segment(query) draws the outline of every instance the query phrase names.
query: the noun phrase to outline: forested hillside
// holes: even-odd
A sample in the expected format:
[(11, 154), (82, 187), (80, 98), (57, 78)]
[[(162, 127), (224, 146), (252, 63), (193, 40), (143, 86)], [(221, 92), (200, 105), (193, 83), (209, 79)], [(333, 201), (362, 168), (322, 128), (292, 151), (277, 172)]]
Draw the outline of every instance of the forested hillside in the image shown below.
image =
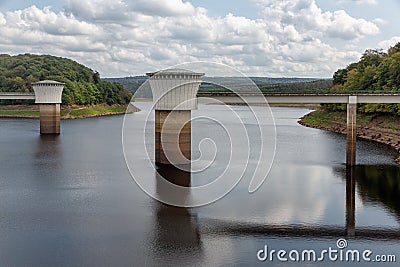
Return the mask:
[[(249, 86), (249, 79), (254, 82), (263, 93), (305, 93), (329, 93), (329, 89), (332, 85), (332, 79), (301, 78), (280, 78), (258, 77), (242, 78), (244, 77), (210, 77), (206, 76), (202, 78), (202, 83), (199, 90), (199, 93), (229, 93), (233, 89), (237, 92), (241, 92), (245, 93), (254, 91), (254, 86)], [(117, 82), (123, 84), (125, 88), (135, 94), (137, 90), (148, 78), (147, 76), (134, 76), (136, 77), (114, 78), (106, 78), (105, 80), (112, 82)], [(144, 95), (145, 91), (151, 89), (148, 88), (139, 93), (138, 97), (151, 97), (148, 95)], [(219, 83), (227, 87), (218, 86)]]
[[(329, 89), (332, 85), (332, 80), (324, 79), (296, 78), (275, 78), (259, 77), (253, 78), (252, 76), (252, 80), (257, 86), (260, 91), (265, 94), (320, 94), (329, 93)], [(258, 91), (254, 92), (255, 88), (247, 80), (245, 85), (242, 85), (233, 78), (231, 82), (223, 81), (225, 82), (212, 81), (219, 77), (210, 79), (206, 77), (199, 90), (199, 93), (228, 93), (232, 91), (243, 93), (258, 93)], [(216, 85), (217, 84), (224, 84), (226, 88)]]
[[(331, 90), (335, 92), (352, 93), (400, 93), (400, 43), (398, 43), (394, 46), (389, 48), (387, 52), (380, 50), (367, 50), (358, 62), (350, 64), (346, 68), (337, 70), (333, 76), (333, 85)], [(359, 104), (358, 111), (366, 113), (387, 113), (400, 115), (400, 104)], [(325, 107), (332, 109), (345, 109), (344, 105), (328, 105)]]
[(70, 59), (46, 55), (36, 55), (28, 54), (13, 56), (2, 54), (0, 57), (0, 91), (6, 91), (29, 92), (33, 91), (31, 84), (41, 80), (53, 80), (65, 83), (62, 99), (63, 105), (90, 105), (104, 103), (111, 105), (114, 104), (124, 104), (129, 103), (132, 95), (129, 91), (125, 90), (121, 84), (101, 80), (99, 73), (92, 70)]

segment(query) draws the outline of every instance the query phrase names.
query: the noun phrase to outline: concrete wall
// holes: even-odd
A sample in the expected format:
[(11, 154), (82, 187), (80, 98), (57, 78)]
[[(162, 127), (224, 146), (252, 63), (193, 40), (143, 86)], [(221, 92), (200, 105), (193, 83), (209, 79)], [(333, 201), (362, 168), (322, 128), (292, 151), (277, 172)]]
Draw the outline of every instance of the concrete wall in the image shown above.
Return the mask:
[(355, 166), (356, 164), (356, 137), (357, 133), (356, 128), (356, 116), (357, 104), (355, 103), (351, 103), (347, 104), (347, 122), (346, 149), (346, 164), (349, 166)]
[(40, 133), (43, 134), (60, 134), (60, 104), (41, 104), (39, 105), (40, 109)]
[(36, 83), (33, 84), (33, 88), (35, 93), (35, 103), (40, 104), (60, 104), (62, 101), (62, 92), (65, 84), (53, 81), (49, 81), (45, 80), (47, 81), (43, 81)]
[(191, 156), (191, 111), (161, 111), (155, 110), (155, 163), (165, 164), (182, 165), (190, 164)]
[(150, 77), (149, 81), (152, 92), (156, 110), (192, 110), (197, 109), (197, 92), (201, 83), (201, 77), (205, 74), (201, 73), (197, 73), (185, 70), (166, 70), (155, 73), (147, 73)]

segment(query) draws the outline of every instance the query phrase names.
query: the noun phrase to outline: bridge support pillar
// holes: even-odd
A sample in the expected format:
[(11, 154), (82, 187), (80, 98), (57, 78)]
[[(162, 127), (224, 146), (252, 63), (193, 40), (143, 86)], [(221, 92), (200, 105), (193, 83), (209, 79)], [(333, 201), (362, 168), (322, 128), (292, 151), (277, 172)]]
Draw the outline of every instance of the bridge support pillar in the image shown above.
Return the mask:
[(32, 84), (33, 88), (35, 92), (35, 103), (39, 104), (40, 112), (40, 134), (60, 134), (60, 107), (63, 88), (65, 84), (54, 81), (45, 80), (37, 83)]
[(356, 133), (357, 135), (356, 128), (356, 122), (357, 100), (357, 96), (349, 96), (349, 101), (347, 105), (347, 126), (346, 147), (346, 165), (349, 166), (355, 166), (356, 164)]
[(39, 105), (40, 113), (40, 133), (43, 134), (60, 134), (60, 104), (41, 104)]
[(155, 163), (167, 165), (185, 165), (185, 170), (190, 171), (191, 161), (191, 110), (197, 109), (197, 92), (201, 83), (200, 79), (205, 73), (196, 73), (191, 71), (179, 69), (169, 69), (153, 73), (148, 73), (150, 86), (152, 91), (155, 110)]
[(177, 110), (169, 111), (155, 110), (155, 162), (161, 164), (183, 165), (190, 164), (191, 156), (191, 110)]

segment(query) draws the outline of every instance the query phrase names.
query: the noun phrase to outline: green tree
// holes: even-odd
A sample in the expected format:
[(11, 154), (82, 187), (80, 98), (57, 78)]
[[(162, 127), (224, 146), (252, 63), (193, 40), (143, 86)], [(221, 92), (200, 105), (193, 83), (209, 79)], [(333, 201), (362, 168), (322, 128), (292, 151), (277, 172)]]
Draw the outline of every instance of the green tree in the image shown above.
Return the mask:
[(400, 42), (398, 43), (394, 46), (389, 48), (388, 51), (388, 55), (390, 56), (398, 52), (400, 52)]
[(346, 82), (348, 71), (347, 67), (346, 69), (340, 69), (335, 72), (333, 76), (333, 84), (336, 85), (342, 85)]
[[(370, 49), (365, 51), (359, 62), (353, 63), (348, 66), (344, 69), (340, 69), (334, 73), (333, 77), (334, 83), (330, 90), (343, 90), (347, 92), (358, 92), (379, 93), (383, 90), (395, 93), (400, 93), (400, 43), (399, 43), (389, 49), (387, 53), (386, 53), (381, 50), (376, 50)], [(400, 115), (400, 104), (367, 104), (365, 105), (359, 105), (359, 111), (367, 113), (387, 113)], [(337, 105), (327, 105), (323, 107), (332, 109), (337, 108)]]
[(365, 68), (369, 66), (378, 66), (382, 61), (387, 54), (385, 53), (381, 50), (371, 49), (367, 49), (363, 54), (359, 62), (358, 63), (357, 67), (359, 70), (363, 70)]
[(62, 103), (66, 105), (89, 105), (102, 103), (123, 104), (130, 102), (126, 96), (132, 95), (120, 85), (117, 85), (101, 80), (99, 73), (92, 70), (70, 59), (46, 55), (39, 55), (25, 54), (16, 56), (4, 55), (0, 55), (0, 90), (5, 91), (19, 91), (21, 92), (32, 91), (32, 83), (42, 80), (54, 80), (65, 83), (62, 99)]

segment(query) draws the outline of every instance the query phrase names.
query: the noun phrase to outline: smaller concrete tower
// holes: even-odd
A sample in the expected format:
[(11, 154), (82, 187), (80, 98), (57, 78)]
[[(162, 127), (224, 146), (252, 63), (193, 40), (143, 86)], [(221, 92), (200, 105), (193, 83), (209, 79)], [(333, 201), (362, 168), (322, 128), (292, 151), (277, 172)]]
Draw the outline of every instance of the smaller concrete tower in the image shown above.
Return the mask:
[(197, 109), (197, 92), (201, 83), (201, 78), (204, 74), (181, 69), (170, 69), (152, 73), (146, 73), (150, 77), (149, 81), (153, 96), (153, 100), (155, 103), (155, 164), (190, 165), (191, 155), (191, 110)]
[(62, 93), (65, 84), (55, 81), (45, 80), (32, 84), (35, 94), (35, 103), (39, 104), (40, 112), (40, 134), (60, 134), (60, 108)]

